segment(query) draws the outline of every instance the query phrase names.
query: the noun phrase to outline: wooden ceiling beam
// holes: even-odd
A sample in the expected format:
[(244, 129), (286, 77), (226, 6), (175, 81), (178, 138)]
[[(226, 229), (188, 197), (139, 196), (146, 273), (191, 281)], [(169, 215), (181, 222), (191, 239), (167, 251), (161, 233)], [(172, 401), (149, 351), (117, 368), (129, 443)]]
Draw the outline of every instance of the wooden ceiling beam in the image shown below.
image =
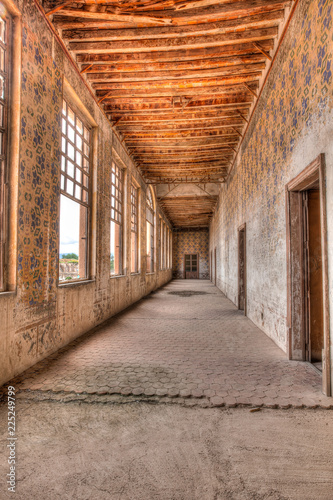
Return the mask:
[(229, 68), (240, 65), (258, 63), (265, 63), (266, 59), (262, 53), (251, 53), (238, 56), (218, 57), (203, 59), (195, 59), (190, 61), (154, 62), (148, 63), (140, 62), (136, 64), (134, 63), (97, 63), (81, 64), (82, 71), (86, 71), (89, 75), (92, 73), (110, 73), (115, 74), (122, 73), (126, 74), (137, 73), (148, 73), (146, 72), (161, 73), (183, 71), (205, 70), (223, 68)]
[(232, 137), (235, 143), (237, 137), (237, 143), (239, 136), (233, 130), (230, 134), (228, 130), (224, 133), (218, 132), (213, 132), (205, 134), (200, 131), (197, 133), (189, 132), (186, 134), (182, 135), (179, 133), (150, 134), (149, 136), (142, 134), (136, 134), (135, 136), (128, 134), (122, 133), (125, 137), (125, 142), (129, 141), (130, 143), (131, 140), (136, 142), (141, 141), (145, 141), (149, 142), (157, 139), (164, 142), (167, 141), (194, 141), (200, 139), (210, 140), (214, 139), (215, 140), (220, 139), (221, 142), (225, 138), (230, 139)]
[(209, 98), (226, 95), (224, 94), (234, 95), (243, 91), (239, 86), (249, 83), (252, 85), (246, 85), (246, 89), (250, 92), (255, 94), (255, 90), (258, 86), (258, 82), (254, 80), (255, 76), (261, 76), (261, 72), (257, 75), (243, 76), (235, 78), (226, 78), (222, 80), (218, 79), (208, 79), (203, 81), (197, 80), (182, 80), (177, 82), (177, 86), (169, 82), (159, 83), (161, 82), (151, 82), (145, 86), (136, 86), (129, 84), (120, 83), (112, 84), (112, 91), (109, 84), (94, 84), (93, 87), (96, 91), (97, 96), (102, 99), (107, 92), (109, 99), (118, 97), (122, 98), (126, 97), (143, 98), (148, 97), (167, 96), (171, 97), (176, 96), (194, 96), (209, 95)]
[[(164, 128), (152, 125), (143, 127), (144, 126), (138, 127), (132, 126), (124, 127), (120, 123), (118, 129), (122, 134), (127, 135), (139, 135), (144, 134), (149, 135), (152, 133), (157, 133), (159, 134), (173, 132), (171, 133), (190, 132), (194, 132), (198, 130), (208, 130), (233, 129), (233, 127), (244, 127), (244, 122), (237, 121), (237, 122), (234, 121), (225, 123), (215, 122), (211, 122), (207, 120), (206, 124), (198, 127), (196, 123), (188, 123), (185, 125), (174, 125), (170, 124), (170, 126), (163, 125)], [(238, 130), (236, 133), (238, 134)]]
[(114, 11), (105, 12), (101, 11), (91, 11), (83, 9), (75, 9), (63, 8), (61, 11), (61, 16), (69, 17), (74, 18), (79, 18), (87, 20), (92, 19), (94, 20), (118, 22), (126, 23), (138, 26), (142, 25), (142, 24), (155, 26), (160, 25), (168, 25), (172, 23), (172, 18), (164, 16), (158, 16), (146, 14), (125, 14), (127, 13), (120, 14), (116, 12), (116, 9), (113, 9)]
[(190, 161), (194, 163), (207, 162), (207, 160), (220, 160), (225, 159), (229, 161), (232, 156), (232, 154), (226, 151), (216, 155), (209, 154), (206, 156), (199, 156), (195, 155), (189, 156), (179, 156), (179, 154), (173, 156), (153, 155), (134, 155), (134, 157), (137, 161), (147, 165), (156, 163), (161, 164), (171, 165), (175, 164), (184, 163)]
[(186, 79), (199, 78), (204, 79), (214, 77), (234, 76), (246, 74), (249, 75), (264, 70), (266, 66), (264, 62), (259, 63), (243, 64), (228, 67), (203, 70), (203, 69), (198, 70), (176, 71), (146, 72), (124, 73), (92, 73), (86, 72), (86, 77), (89, 82), (121, 83), (122, 82), (137, 82), (142, 83), (156, 81), (164, 81), (171, 80), (176, 82), (181, 79)]
[(167, 107), (162, 107), (161, 104), (157, 107), (157, 103), (152, 103), (146, 102), (145, 105), (137, 105), (135, 109), (132, 109), (134, 104), (127, 101), (126, 99), (126, 103), (122, 102), (118, 99), (116, 103), (109, 103), (104, 105), (104, 109), (107, 114), (123, 115), (130, 117), (139, 117), (147, 113), (155, 119), (155, 116), (163, 116), (166, 114), (174, 113), (183, 116), (187, 113), (194, 113), (202, 110), (206, 113), (218, 112), (219, 113), (224, 110), (232, 110), (239, 109), (243, 112), (247, 111), (252, 104), (252, 100), (246, 99), (242, 102), (239, 98), (224, 99), (224, 102), (218, 102), (210, 97), (210, 101), (214, 100), (215, 102), (211, 102), (206, 104), (200, 103), (200, 105), (191, 103), (186, 109), (170, 107), (170, 99), (166, 99), (166, 103)]
[[(60, 27), (64, 28), (63, 20), (70, 27), (66, 18), (70, 17), (76, 20), (80, 20), (82, 27), (89, 26), (89, 19), (93, 22), (100, 21), (105, 21), (112, 22), (114, 28), (120, 28), (129, 24), (135, 27), (145, 27), (171, 24), (177, 26), (184, 26), (188, 24), (198, 24), (210, 22), (219, 22), (225, 20), (254, 15), (277, 10), (283, 9), (291, 4), (291, 1), (275, 0), (251, 0), (251, 2), (235, 2), (224, 4), (219, 0), (215, 0), (216, 5), (207, 6), (188, 10), (179, 10), (147, 11), (144, 13), (116, 13), (116, 9), (112, 8), (108, 11), (98, 10), (94, 12), (84, 9), (71, 9), (65, 8), (60, 11), (60, 19), (57, 13), (53, 16), (53, 21)], [(117, 11), (122, 12), (120, 7)]]
[(111, 29), (69, 29), (63, 30), (62, 35), (63, 39), (67, 41), (108, 41), (131, 40), (143, 40), (159, 38), (159, 39), (168, 38), (182, 38), (190, 36), (202, 36), (208, 34), (214, 35), (226, 33), (230, 31), (240, 31), (251, 28), (265, 28), (275, 26), (284, 18), (284, 11), (281, 9), (250, 16), (224, 21), (190, 25), (184, 26), (165, 26), (149, 28)]
[(272, 27), (270, 28), (254, 29), (245, 31), (229, 33), (218, 35), (210, 35), (195, 37), (165, 39), (139, 40), (122, 41), (80, 42), (69, 42), (68, 46), (70, 51), (74, 53), (110, 53), (140, 53), (162, 51), (169, 51), (201, 49), (229, 45), (259, 42), (259, 41), (271, 39), (277, 36), (278, 32), (278, 27)]
[(234, 118), (227, 118), (221, 121), (220, 119), (212, 120), (206, 118), (204, 124), (195, 122), (189, 122), (185, 120), (185, 123), (176, 123), (168, 122), (169, 124), (162, 122), (159, 127), (158, 123), (142, 125), (138, 125), (119, 123), (118, 129), (122, 132), (133, 133), (137, 132), (141, 133), (158, 132), (158, 133), (174, 131), (176, 132), (181, 131), (208, 130), (213, 130), (236, 127), (243, 127), (245, 123), (235, 116)]
[(144, 171), (162, 171), (164, 172), (169, 170), (174, 171), (180, 169), (180, 170), (195, 169), (209, 170), (223, 167), (227, 167), (230, 163), (225, 161), (219, 161), (215, 162), (205, 162), (201, 164), (191, 163), (182, 164), (162, 165), (152, 165), (140, 164), (140, 168)]
[[(187, 113), (186, 115), (182, 114), (170, 114), (161, 116), (155, 115), (132, 116), (129, 120), (125, 114), (119, 115), (124, 118), (122, 120), (122, 126), (142, 125), (145, 126), (152, 124), (159, 125), (163, 125), (169, 123), (175, 124), (179, 122), (181, 124), (182, 122), (186, 123), (191, 122), (212, 121), (214, 122), (235, 119), (243, 118), (235, 111), (228, 111), (220, 112), (218, 116), (216, 116), (216, 110), (214, 110), (215, 115), (213, 116), (206, 112), (196, 113), (192, 110), (191, 114)], [(118, 116), (114, 112), (113, 117)]]
[(147, 150), (149, 149), (153, 151), (154, 149), (161, 150), (165, 149), (170, 150), (188, 150), (193, 149), (197, 150), (214, 149), (217, 147), (224, 149), (229, 147), (229, 145), (236, 145), (239, 141), (238, 136), (232, 139), (216, 142), (216, 136), (212, 138), (215, 142), (211, 143), (209, 137), (204, 140), (197, 139), (197, 144), (193, 144), (193, 142), (189, 142), (186, 140), (181, 141), (177, 140), (169, 141), (169, 144), (156, 144), (156, 141), (153, 141), (150, 145), (148, 141), (141, 145), (135, 142), (127, 141), (126, 142), (127, 147), (133, 152), (137, 152), (141, 148)]
[[(218, 47), (180, 50), (169, 52), (170, 51), (147, 52), (139, 52), (134, 54), (130, 53), (114, 53), (110, 49), (110, 53), (82, 54), (77, 54), (76, 57), (77, 62), (86, 64), (95, 63), (104, 64), (102, 63), (126, 64), (171, 63), (187, 62), (215, 58), (237, 57), (243, 55), (258, 54), (252, 43), (244, 43), (242, 44), (237, 44), (233, 47), (229, 45)], [(261, 46), (266, 50), (271, 50), (274, 46), (274, 39), (261, 40)]]

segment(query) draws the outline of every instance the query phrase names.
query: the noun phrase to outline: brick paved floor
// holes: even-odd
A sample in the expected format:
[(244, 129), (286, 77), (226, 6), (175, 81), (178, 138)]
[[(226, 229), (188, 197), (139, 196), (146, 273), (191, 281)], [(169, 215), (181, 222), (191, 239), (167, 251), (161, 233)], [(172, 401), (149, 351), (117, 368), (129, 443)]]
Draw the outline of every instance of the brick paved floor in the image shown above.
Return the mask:
[[(130, 309), (111, 319), (101, 327), (95, 329), (27, 371), (14, 381), (20, 392), (57, 393), (61, 397), (71, 393), (78, 395), (94, 395), (101, 398), (106, 395), (116, 394), (144, 399), (155, 399), (171, 398), (175, 402), (190, 404), (203, 403), (207, 406), (230, 406), (243, 405), (277, 407), (333, 407), (333, 398), (326, 398), (321, 392), (321, 377), (310, 364), (286, 360), (285, 354), (262, 332), (249, 321), (210, 281), (188, 280), (175, 280), (159, 291), (142, 300)], [(190, 296), (178, 296), (172, 292), (193, 291), (197, 293)]]

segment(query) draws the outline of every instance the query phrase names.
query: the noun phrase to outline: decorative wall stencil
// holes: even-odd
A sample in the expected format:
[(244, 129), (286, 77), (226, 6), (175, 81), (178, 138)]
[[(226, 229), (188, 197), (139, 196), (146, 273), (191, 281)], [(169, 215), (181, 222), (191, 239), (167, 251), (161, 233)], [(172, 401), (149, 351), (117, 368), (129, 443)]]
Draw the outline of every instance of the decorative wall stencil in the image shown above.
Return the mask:
[(184, 272), (184, 258), (185, 254), (199, 254), (199, 279), (209, 279), (209, 232), (208, 231), (193, 231), (175, 232), (173, 236), (173, 277), (176, 278), (181, 279), (185, 277)]
[(54, 301), (56, 297), (57, 271), (59, 179), (60, 156), (59, 142), (60, 138), (62, 91), (62, 80), (61, 75), (55, 64), (40, 44), (37, 37), (31, 32), (27, 26), (23, 24), (22, 41), (22, 95), (21, 118), (21, 153), (19, 179), (18, 257), (18, 285), (21, 300), (27, 305), (38, 306)]
[[(211, 250), (216, 246), (218, 254), (217, 284), (226, 295), (236, 303), (238, 267), (237, 258), (237, 229), (242, 223), (247, 223), (248, 301), (248, 316), (272, 337), (282, 348), (286, 348), (286, 292), (287, 288), (286, 245), (285, 185), (325, 149), (318, 150), (319, 139), (326, 148), (330, 141), (328, 137), (333, 106), (332, 65), (333, 49), (332, 22), (333, 6), (330, 0), (308, 1), (299, 3), (289, 29), (277, 56), (244, 141), (238, 160), (226, 185), (222, 186), (218, 208), (211, 226)], [(306, 158), (302, 152), (304, 147), (311, 156)]]

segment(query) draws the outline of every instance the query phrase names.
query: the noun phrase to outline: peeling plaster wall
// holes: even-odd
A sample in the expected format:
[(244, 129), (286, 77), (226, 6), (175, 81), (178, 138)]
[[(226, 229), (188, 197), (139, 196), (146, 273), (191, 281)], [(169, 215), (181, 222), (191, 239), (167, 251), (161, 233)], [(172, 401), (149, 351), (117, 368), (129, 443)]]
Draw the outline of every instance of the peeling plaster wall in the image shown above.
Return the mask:
[(199, 254), (199, 279), (209, 279), (209, 233), (207, 229), (202, 231), (178, 231), (174, 233), (173, 238), (173, 277), (176, 278), (181, 279), (185, 278), (184, 259), (185, 254)]
[[(1, 324), (0, 347), (0, 385), (93, 327), (122, 310), (171, 279), (172, 270), (159, 271), (159, 248), (155, 249), (156, 273), (146, 274), (146, 216), (145, 212), (146, 186), (125, 151), (112, 131), (110, 125), (50, 31), (32, 0), (17, 0), (16, 4), (22, 15), (22, 67), (20, 152), (18, 198), (18, 225), (17, 229), (18, 249), (16, 268), (17, 279), (15, 292), (9, 293), (0, 293), (0, 320)], [(90, 282), (58, 286), (58, 269), (59, 223), (61, 112), (64, 75), (98, 125), (97, 172), (94, 188), (97, 210), (95, 233), (96, 275)], [(139, 230), (140, 266), (141, 273), (130, 275), (130, 182), (127, 183), (126, 203), (125, 268), (124, 277), (109, 278), (110, 204), (110, 179), (111, 163), (113, 158), (125, 168), (128, 181), (133, 177), (140, 187), (139, 200), (140, 226)], [(161, 216), (166, 219), (157, 206), (156, 221)], [(155, 233), (156, 246), (159, 239)]]
[[(312, 162), (321, 153), (325, 154), (327, 173), (327, 209), (330, 306), (332, 311), (333, 299), (333, 109), (332, 62), (333, 49), (332, 22), (333, 4), (328, 0), (300, 0), (288, 32), (283, 42), (259, 102), (232, 173), (227, 183), (221, 187), (218, 205), (210, 227), (210, 249), (217, 252), (217, 285), (236, 305), (238, 292), (238, 227), (246, 222), (247, 284), (247, 316), (283, 349), (287, 349), (287, 327), (286, 322), (287, 302), (286, 233), (285, 185)], [(331, 333), (333, 330), (333, 314), (331, 314)]]

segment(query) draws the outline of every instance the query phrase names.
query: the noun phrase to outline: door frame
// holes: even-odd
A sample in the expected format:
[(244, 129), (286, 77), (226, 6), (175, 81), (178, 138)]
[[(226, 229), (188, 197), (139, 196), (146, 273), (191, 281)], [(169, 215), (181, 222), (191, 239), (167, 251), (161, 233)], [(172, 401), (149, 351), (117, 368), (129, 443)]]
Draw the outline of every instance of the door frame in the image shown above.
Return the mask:
[(241, 280), (240, 271), (240, 233), (243, 232), (244, 234), (244, 265), (243, 270), (244, 268), (243, 274), (244, 272), (243, 280), (244, 286), (243, 284), (244, 290), (244, 314), (246, 317), (247, 309), (247, 298), (246, 287), (247, 283), (246, 278), (246, 223), (245, 223), (238, 227), (238, 309), (240, 309), (240, 278)]
[(305, 303), (304, 289), (303, 234), (302, 220), (303, 222), (302, 192), (311, 188), (314, 184), (319, 183), (320, 215), (322, 254), (323, 291), (323, 304), (324, 344), (322, 366), (322, 390), (327, 396), (331, 396), (331, 370), (330, 347), (330, 324), (329, 301), (328, 272), (327, 231), (326, 192), (326, 171), (324, 154), (320, 154), (313, 162), (308, 165), (305, 169), (286, 185), (286, 218), (287, 276), (287, 328), (288, 356), (290, 360), (306, 361)]
[(184, 252), (184, 279), (186, 279), (186, 255), (197, 255), (197, 275), (198, 275), (197, 279), (199, 279), (199, 253), (185, 254)]

